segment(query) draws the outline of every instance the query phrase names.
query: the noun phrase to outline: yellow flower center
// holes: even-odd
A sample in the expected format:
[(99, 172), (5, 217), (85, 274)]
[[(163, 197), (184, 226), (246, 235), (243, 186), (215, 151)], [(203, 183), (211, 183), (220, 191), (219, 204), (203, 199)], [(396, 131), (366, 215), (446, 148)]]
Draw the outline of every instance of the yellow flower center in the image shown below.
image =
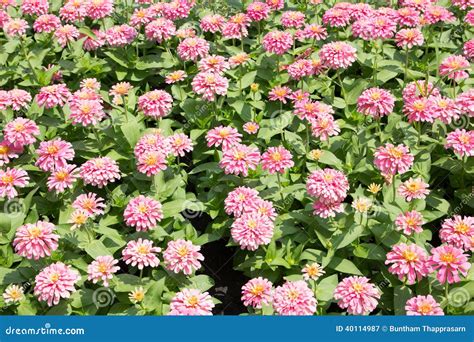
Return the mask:
[(59, 280), (60, 276), (58, 273), (53, 273), (50, 277), (50, 281), (54, 283), (55, 283)]
[(375, 92), (371, 94), (371, 98), (374, 100), (379, 100), (381, 98), (381, 94), (379, 92)]
[(68, 177), (68, 173), (65, 171), (58, 171), (55, 175), (56, 180), (59, 181), (63, 181)]
[(146, 157), (145, 162), (145, 164), (148, 166), (152, 166), (156, 164), (158, 160), (156, 155), (154, 154), (150, 154)]
[(9, 147), (6, 145), (0, 145), (0, 154), (7, 154), (9, 151)]
[(463, 144), (468, 144), (470, 140), (470, 136), (467, 134), (460, 134), (459, 139)]
[(17, 132), (20, 132), (24, 130), (25, 128), (25, 126), (21, 123), (15, 123), (13, 128), (15, 128), (13, 129)]
[(249, 221), (248, 219), (247, 225), (251, 230), (255, 229), (257, 227), (257, 223), (256, 220), (250, 219)]
[(149, 247), (145, 245), (141, 245), (137, 248), (137, 252), (142, 255), (145, 255), (149, 253)]
[(290, 290), (288, 294), (289, 299), (291, 300), (295, 300), (297, 299), (299, 295), (298, 291), (294, 290)]
[(402, 255), (405, 260), (409, 262), (417, 261), (418, 259), (417, 254), (414, 252), (409, 250), (405, 250)]
[(391, 156), (397, 159), (400, 159), (403, 155), (403, 151), (396, 147), (392, 147), (394, 148), (390, 148), (388, 151)]
[(451, 263), (455, 261), (456, 261), (456, 257), (450, 252), (448, 252), (441, 255), (440, 260), (447, 263)]
[(414, 109), (418, 111), (421, 111), (425, 109), (425, 104), (424, 102), (416, 101), (413, 105)]
[(132, 294), (133, 301), (134, 300), (138, 302), (141, 302), (144, 298), (144, 292), (142, 291), (137, 291)]
[(421, 189), (421, 187), (419, 183), (415, 182), (410, 182), (412, 183), (407, 184), (407, 188), (411, 193), (412, 191), (412, 193), (417, 191)]
[(234, 154), (234, 159), (239, 160), (241, 160), (245, 158), (245, 153), (242, 151), (236, 151)]
[(104, 263), (100, 263), (98, 267), (99, 272), (102, 273), (107, 273), (108, 269), (108, 266)]
[(271, 159), (276, 162), (278, 162), (282, 160), (282, 156), (280, 152), (277, 151), (271, 154)]
[(140, 203), (137, 208), (139, 212), (143, 214), (147, 212), (147, 207), (144, 203)]
[(4, 175), (3, 177), (2, 175), (1, 181), (4, 183), (8, 184), (12, 184), (14, 180), (13, 176), (9, 175)]
[(355, 291), (359, 293), (360, 292), (364, 289), (364, 286), (362, 284), (358, 283), (354, 283), (352, 286), (352, 287), (354, 290)]
[(185, 246), (181, 246), (183, 247), (178, 248), (177, 252), (179, 256), (183, 257), (187, 255), (188, 253), (188, 248)]
[(47, 147), (47, 152), (50, 154), (56, 154), (59, 150), (59, 148), (55, 145), (54, 144)]
[(418, 308), (418, 310), (420, 313), (427, 314), (431, 312), (432, 311), (432, 307), (431, 304), (427, 303), (422, 303)]
[(35, 226), (36, 227), (33, 227), (28, 231), (30, 238), (38, 238), (41, 234), (42, 232), (40, 228)]
[(264, 287), (260, 284), (255, 285), (253, 288), (252, 288), (250, 292), (255, 296), (259, 296), (263, 294), (264, 291)]
[(470, 231), (470, 227), (466, 224), (463, 222), (460, 223), (454, 226), (454, 228), (455, 232), (459, 233), (464, 234), (468, 233)]
[(325, 181), (329, 182), (333, 180), (334, 178), (335, 177), (331, 174), (325, 174), (324, 177), (323, 177)]

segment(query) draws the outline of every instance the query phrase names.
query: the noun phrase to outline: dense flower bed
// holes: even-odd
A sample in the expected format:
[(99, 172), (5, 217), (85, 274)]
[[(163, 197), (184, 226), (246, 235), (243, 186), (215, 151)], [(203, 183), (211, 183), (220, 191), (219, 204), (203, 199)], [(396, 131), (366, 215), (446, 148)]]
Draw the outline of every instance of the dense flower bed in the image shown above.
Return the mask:
[(466, 0), (409, 0), (354, 3), (313, 0), (299, 1), (208, 1), (176, 0), (158, 3), (151, 0), (4, 0), (0, 2), (0, 102), (2, 138), (0, 144), (0, 285), (2, 314), (210, 315), (227, 296), (215, 296), (214, 273), (206, 264), (219, 256), (204, 252), (207, 244), (225, 240), (233, 258), (229, 261), (242, 277), (241, 301), (250, 314), (304, 315), (323, 314), (396, 314), (419, 315), (469, 314), (474, 312), (471, 253), (474, 248), (473, 179), (474, 132), (469, 121), (474, 114), (474, 93), (470, 62), (474, 57), (474, 2)]

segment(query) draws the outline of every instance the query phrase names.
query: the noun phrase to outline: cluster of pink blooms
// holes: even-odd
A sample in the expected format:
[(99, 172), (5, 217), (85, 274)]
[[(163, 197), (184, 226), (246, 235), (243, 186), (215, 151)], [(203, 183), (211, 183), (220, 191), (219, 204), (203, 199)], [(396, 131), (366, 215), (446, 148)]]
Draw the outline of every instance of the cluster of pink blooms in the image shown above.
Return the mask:
[(204, 293), (197, 289), (184, 289), (175, 295), (171, 301), (170, 306), (170, 310), (169, 315), (180, 316), (207, 316), (212, 315), (212, 310), (215, 306), (210, 295), (206, 291)]

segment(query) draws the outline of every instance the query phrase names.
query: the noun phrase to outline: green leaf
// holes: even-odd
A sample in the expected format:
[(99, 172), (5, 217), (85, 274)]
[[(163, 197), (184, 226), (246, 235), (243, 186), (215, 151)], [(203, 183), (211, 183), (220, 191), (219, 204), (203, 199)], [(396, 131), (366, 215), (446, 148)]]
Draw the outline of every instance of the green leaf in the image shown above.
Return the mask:
[(404, 285), (400, 285), (402, 286), (396, 286), (394, 289), (394, 310), (395, 315), (405, 315), (406, 313), (405, 307), (407, 300), (414, 296), (410, 288)]
[(94, 240), (89, 244), (85, 247), (85, 251), (93, 258), (95, 259), (100, 256), (112, 255), (112, 254), (103, 243), (99, 240)]
[(360, 244), (354, 249), (353, 254), (358, 257), (360, 258), (367, 259), (384, 261), (386, 258), (386, 253), (384, 249), (380, 246), (375, 244), (367, 243), (364, 243)]

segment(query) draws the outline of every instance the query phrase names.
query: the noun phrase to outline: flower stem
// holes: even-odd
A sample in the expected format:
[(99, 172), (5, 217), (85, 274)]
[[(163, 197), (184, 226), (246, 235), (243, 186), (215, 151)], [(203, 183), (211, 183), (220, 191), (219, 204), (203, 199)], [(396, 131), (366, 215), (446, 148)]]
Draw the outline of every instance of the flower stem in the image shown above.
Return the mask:
[(284, 202), (284, 199), (282, 191), (282, 184), (280, 176), (280, 174), (281, 173), (277, 172), (277, 177), (279, 186), (279, 190), (282, 202), (282, 206)]

